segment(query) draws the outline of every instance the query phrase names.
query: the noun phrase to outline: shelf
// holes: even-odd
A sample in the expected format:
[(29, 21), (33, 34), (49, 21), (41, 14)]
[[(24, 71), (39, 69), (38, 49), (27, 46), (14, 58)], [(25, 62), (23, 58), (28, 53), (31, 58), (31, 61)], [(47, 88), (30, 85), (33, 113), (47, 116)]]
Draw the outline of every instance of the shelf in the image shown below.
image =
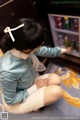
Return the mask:
[(57, 32), (65, 33), (73, 35), (77, 35), (78, 37), (79, 33), (80, 32), (77, 32), (66, 30), (54, 28), (52, 29)]
[(71, 55), (75, 56), (74, 55), (76, 56), (74, 57), (76, 57), (80, 58), (80, 53), (75, 50), (73, 50), (69, 53), (65, 53)]
[[(80, 65), (80, 58), (79, 58), (69, 55), (66, 56), (66, 54), (63, 54), (58, 57), (61, 58), (62, 58), (66, 60), (70, 61), (74, 63), (78, 63), (76, 64)], [(77, 66), (76, 65), (76, 67), (77, 67)]]

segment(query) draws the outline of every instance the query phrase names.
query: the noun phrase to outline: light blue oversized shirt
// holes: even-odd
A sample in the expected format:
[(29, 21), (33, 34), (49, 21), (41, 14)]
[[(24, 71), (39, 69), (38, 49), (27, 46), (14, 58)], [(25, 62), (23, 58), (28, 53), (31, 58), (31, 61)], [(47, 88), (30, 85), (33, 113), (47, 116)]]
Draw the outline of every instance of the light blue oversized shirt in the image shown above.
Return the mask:
[[(11, 51), (7, 51), (0, 59), (0, 81), (1, 87), (3, 94), (5, 100), (7, 104), (13, 104), (20, 103), (29, 95), (27, 91), (28, 88), (32, 85), (33, 85), (36, 74), (36, 70), (34, 69), (32, 65), (32, 61), (30, 57), (25, 60), (26, 59), (21, 59), (14, 56), (9, 52)], [(56, 47), (54, 48), (41, 47), (40, 50), (39, 50), (34, 53), (38, 56), (47, 57), (55, 57), (60, 55), (61, 51), (61, 50)]]

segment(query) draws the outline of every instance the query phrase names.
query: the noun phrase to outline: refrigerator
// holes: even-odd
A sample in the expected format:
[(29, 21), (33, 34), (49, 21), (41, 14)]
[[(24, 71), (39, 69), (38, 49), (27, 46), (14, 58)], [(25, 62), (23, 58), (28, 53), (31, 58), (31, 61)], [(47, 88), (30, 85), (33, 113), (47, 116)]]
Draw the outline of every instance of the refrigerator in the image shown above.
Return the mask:
[(70, 47), (72, 48), (72, 51), (61, 55), (60, 57), (71, 61), (80, 64), (80, 17), (78, 16), (69, 15), (59, 14), (48, 13), (48, 18), (50, 30), (52, 38), (52, 42), (55, 44), (53, 45), (61, 48), (65, 48)]

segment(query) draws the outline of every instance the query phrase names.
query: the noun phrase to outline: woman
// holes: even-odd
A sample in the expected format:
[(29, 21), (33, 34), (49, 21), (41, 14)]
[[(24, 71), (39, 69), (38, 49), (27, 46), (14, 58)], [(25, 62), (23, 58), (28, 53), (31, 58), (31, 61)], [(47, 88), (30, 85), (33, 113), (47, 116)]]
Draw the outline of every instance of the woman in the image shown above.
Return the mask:
[(62, 97), (63, 92), (61, 87), (59, 86), (61, 82), (61, 80), (59, 76), (55, 74), (47, 74), (40, 76), (38, 76), (38, 72), (39, 68), (41, 70), (43, 69), (44, 71), (45, 68), (39, 61), (36, 56), (49, 57), (55, 57), (65, 52), (70, 51), (70, 48), (65, 49), (61, 49), (57, 47), (53, 48), (48, 48), (44, 46), (42, 48), (41, 45), (43, 44), (44, 38), (44, 31), (42, 27), (37, 23), (30, 19), (24, 18), (22, 18), (17, 21), (13, 27), (13, 29), (10, 29), (10, 27), (5, 28), (4, 33), (5, 31), (5, 34), (3, 38), (2, 38), (0, 42), (0, 46), (4, 53), (5, 53), (0, 59), (0, 78), (1, 86), (3, 97), (3, 103), (6, 110), (11, 113), (18, 114), (23, 113), (27, 113), (33, 111), (35, 111), (40, 108), (49, 104), (53, 103)]

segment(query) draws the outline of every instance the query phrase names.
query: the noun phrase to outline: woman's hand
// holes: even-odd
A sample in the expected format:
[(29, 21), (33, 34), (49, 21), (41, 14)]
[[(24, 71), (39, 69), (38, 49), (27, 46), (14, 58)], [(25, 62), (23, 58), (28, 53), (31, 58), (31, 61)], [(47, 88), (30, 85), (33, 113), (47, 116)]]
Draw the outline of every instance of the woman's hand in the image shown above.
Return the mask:
[(42, 80), (44, 79), (38, 80), (37, 80), (35, 84), (37, 87), (38, 88), (40, 88), (44, 86), (48, 85), (48, 83), (49, 79), (47, 77), (46, 79)]
[(67, 47), (66, 50), (66, 52), (71, 52), (73, 48), (71, 47)]

